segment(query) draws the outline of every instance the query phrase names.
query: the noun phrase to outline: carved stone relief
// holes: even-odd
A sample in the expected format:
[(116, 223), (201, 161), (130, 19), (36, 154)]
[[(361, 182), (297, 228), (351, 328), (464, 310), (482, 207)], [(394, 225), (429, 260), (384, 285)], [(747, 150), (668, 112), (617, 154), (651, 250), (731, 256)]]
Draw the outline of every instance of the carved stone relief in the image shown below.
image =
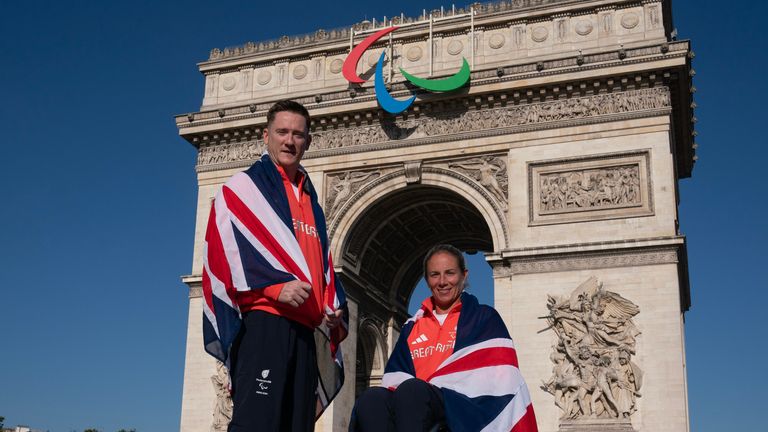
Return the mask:
[[(312, 145), (307, 155), (311, 158), (312, 152), (410, 139), (426, 138), (484, 130), (584, 119), (607, 115), (666, 108), (670, 106), (669, 90), (663, 86), (645, 89), (626, 91), (546, 102), (516, 105), (482, 110), (437, 112), (433, 115), (403, 120), (389, 120), (378, 123), (344, 128), (314, 131)], [(198, 166), (255, 159), (263, 152), (263, 143), (259, 140), (199, 148)]]
[(548, 29), (546, 27), (542, 26), (538, 26), (534, 28), (533, 29), (531, 35), (532, 40), (538, 43), (544, 42), (548, 37), (549, 33)]
[(505, 43), (505, 38), (503, 34), (499, 33), (494, 33), (496, 34), (491, 35), (489, 39), (489, 47), (493, 49), (498, 49), (502, 47)]
[(569, 120), (634, 111), (663, 108), (671, 105), (667, 88), (651, 88), (547, 102), (512, 106), (478, 111), (448, 112), (437, 113), (433, 116), (416, 119), (401, 120), (381, 125), (368, 125), (351, 128), (313, 132), (313, 150), (321, 150), (369, 144), (387, 141), (443, 135), (478, 130), (517, 126), (554, 121)]
[(508, 180), (506, 164), (502, 158), (496, 156), (486, 155), (479, 157), (448, 162), (448, 168), (449, 168), (471, 178), (489, 192), (505, 210), (507, 206), (508, 186)]
[(420, 46), (412, 46), (407, 49), (406, 53), (406, 57), (409, 61), (414, 62), (415, 62), (421, 59), (423, 54), (422, 49)]
[(638, 14), (630, 12), (623, 15), (620, 22), (623, 28), (627, 29), (631, 29), (635, 27), (639, 24), (640, 20)]
[(228, 91), (232, 91), (235, 87), (237, 83), (236, 79), (232, 74), (228, 74), (223, 77), (221, 81), (222, 87), (223, 90)]
[(591, 33), (593, 29), (593, 25), (592, 24), (589, 20), (585, 19), (583, 20), (578, 21), (575, 27), (575, 31), (578, 35), (582, 36), (586, 36), (590, 34)]
[(578, 286), (569, 296), (548, 296), (547, 329), (554, 331), (557, 341), (553, 346), (550, 358), (554, 364), (552, 376), (547, 382), (543, 382), (541, 388), (554, 396), (554, 403), (562, 412), (561, 420), (615, 419), (618, 423), (625, 423), (637, 409), (637, 398), (641, 396), (643, 372), (631, 359), (636, 353), (636, 339), (641, 333), (632, 320), (640, 311), (639, 307), (629, 300), (614, 292), (605, 290), (602, 283), (594, 276)]
[(529, 164), (531, 224), (571, 222), (609, 218), (638, 216), (652, 214), (652, 208), (648, 152), (609, 155)]
[(335, 59), (331, 62), (329, 67), (332, 74), (337, 74), (341, 72), (342, 71), (343, 61), (340, 59)]
[(308, 68), (304, 65), (299, 65), (294, 68), (293, 72), (293, 76), (296, 80), (300, 80), (306, 77), (308, 73)]
[(463, 46), (462, 42), (457, 40), (453, 40), (448, 44), (447, 51), (449, 54), (453, 56), (457, 55), (462, 52), (463, 48)]
[(267, 70), (263, 70), (258, 73), (257, 78), (257, 83), (262, 86), (267, 84), (271, 81), (272, 77), (272, 75), (270, 71)]
[(213, 420), (211, 428), (211, 432), (226, 432), (232, 417), (233, 407), (229, 387), (229, 378), (227, 370), (223, 363), (217, 361), (216, 370), (216, 374), (210, 377), (216, 394), (216, 400), (213, 412)]
[(542, 175), (539, 177), (540, 199), (540, 209), (542, 214), (559, 210), (615, 207), (627, 204), (639, 204), (641, 199), (639, 165), (623, 165), (609, 168), (580, 170)]
[(197, 163), (198, 166), (210, 165), (236, 161), (245, 160), (253, 160), (259, 157), (264, 152), (265, 148), (262, 141), (249, 141), (241, 143), (224, 144), (206, 147), (201, 147), (198, 152)]
[(655, 29), (661, 27), (661, 14), (660, 3), (654, 3), (646, 5), (646, 8), (648, 21), (647, 25), (649, 29)]
[(600, 26), (600, 36), (606, 36), (613, 34), (613, 12), (607, 12), (599, 14)]
[(348, 171), (336, 174), (328, 175), (326, 183), (327, 185), (326, 193), (325, 212), (328, 220), (332, 220), (344, 204), (363, 186), (381, 176), (381, 170), (371, 170), (367, 171)]

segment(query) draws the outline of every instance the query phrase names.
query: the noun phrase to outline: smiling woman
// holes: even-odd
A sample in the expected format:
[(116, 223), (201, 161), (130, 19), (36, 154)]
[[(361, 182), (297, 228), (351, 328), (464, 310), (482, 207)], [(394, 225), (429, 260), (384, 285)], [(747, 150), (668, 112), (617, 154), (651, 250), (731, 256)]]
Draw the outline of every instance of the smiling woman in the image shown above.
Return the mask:
[(462, 253), (455, 247), (448, 245), (437, 245), (428, 252), (425, 259), (425, 278), (432, 294), (432, 298), (435, 308), (435, 312), (440, 315), (448, 314), (452, 307), (458, 303), (461, 293), (463, 292), (468, 271)]
[[(425, 431), (447, 427), (453, 430), (479, 430), (486, 426), (488, 430), (509, 430), (534, 432), (537, 428), (528, 390), (517, 367), (517, 358), (513, 343), (499, 314), (490, 306), (480, 305), (475, 297), (464, 292), (468, 272), (462, 252), (451, 245), (439, 244), (428, 251), (424, 259), (424, 276), (431, 293), (413, 317), (406, 322), (386, 367), (381, 387), (370, 388), (358, 399), (349, 425), (351, 431)], [(491, 390), (487, 383), (493, 383)]]

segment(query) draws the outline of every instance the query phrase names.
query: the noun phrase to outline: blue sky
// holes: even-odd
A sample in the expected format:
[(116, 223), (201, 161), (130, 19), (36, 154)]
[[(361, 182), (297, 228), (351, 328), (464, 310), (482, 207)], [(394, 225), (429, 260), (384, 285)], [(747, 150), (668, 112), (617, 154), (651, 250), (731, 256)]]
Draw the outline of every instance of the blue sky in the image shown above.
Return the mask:
[[(20, 424), (53, 431), (134, 428), (141, 432), (178, 430), (180, 410), (187, 312), (187, 290), (178, 277), (190, 273), (196, 199), (195, 149), (178, 137), (172, 115), (196, 110), (202, 101), (203, 79), (196, 67), (212, 48), (349, 25), (362, 19), (404, 13), (415, 17), (423, 8), (450, 7), (450, 3), (393, 1), (360, 3), (343, 0), (334, 3), (298, 2), (287, 8), (277, 2), (40, 2), (0, 1), (0, 121), (2, 206), (0, 220), (0, 416), (6, 416), (5, 426)], [(689, 398), (692, 431), (759, 430), (764, 424), (762, 362), (767, 357), (765, 310), (768, 297), (764, 247), (768, 241), (764, 219), (766, 200), (764, 113), (767, 86), (759, 74), (766, 69), (764, 18), (768, 8), (758, 1), (729, 6), (710, 0), (675, 0), (673, 6), (680, 38), (693, 40), (700, 158), (691, 178), (680, 181), (680, 229), (687, 235), (693, 307), (686, 316)], [(490, 300), (490, 293), (474, 281), (475, 291)]]

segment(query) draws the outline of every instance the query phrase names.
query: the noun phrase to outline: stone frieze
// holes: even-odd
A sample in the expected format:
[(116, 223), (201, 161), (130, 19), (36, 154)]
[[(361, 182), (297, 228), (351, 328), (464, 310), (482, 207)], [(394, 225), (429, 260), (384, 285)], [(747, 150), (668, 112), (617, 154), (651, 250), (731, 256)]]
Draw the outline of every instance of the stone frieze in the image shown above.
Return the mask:
[[(520, 126), (545, 126), (559, 122), (595, 118), (602, 116), (663, 109), (671, 107), (669, 90), (665, 87), (650, 88), (601, 94), (546, 102), (524, 104), (470, 111), (445, 111), (403, 120), (390, 119), (377, 123), (313, 132), (312, 146), (308, 152), (307, 158), (316, 152), (381, 143), (445, 136), (461, 133), (499, 129)], [(233, 162), (253, 160), (263, 153), (263, 142), (259, 139), (201, 147), (198, 156), (197, 168)]]
[(313, 132), (313, 150), (324, 150), (397, 140), (420, 138), (482, 130), (588, 118), (597, 116), (666, 108), (670, 106), (669, 90), (663, 87), (653, 88), (603, 94), (547, 102), (510, 106), (483, 110), (443, 112), (412, 119), (395, 121), (384, 124), (377, 124), (323, 131)]

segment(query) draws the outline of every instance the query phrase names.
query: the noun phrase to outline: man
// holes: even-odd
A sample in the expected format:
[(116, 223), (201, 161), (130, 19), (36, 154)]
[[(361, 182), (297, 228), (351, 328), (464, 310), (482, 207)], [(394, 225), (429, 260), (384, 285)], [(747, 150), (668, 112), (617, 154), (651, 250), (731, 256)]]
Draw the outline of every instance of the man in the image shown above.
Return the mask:
[[(308, 175), (299, 163), (311, 143), (309, 114), (303, 106), (293, 101), (283, 101), (275, 104), (267, 113), (267, 127), (262, 136), (268, 152), (246, 171), (235, 175), (225, 184), (214, 202), (207, 228), (203, 277), (205, 350), (229, 366), (234, 409), (228, 432), (263, 431), (312, 431), (316, 417), (335, 395), (343, 382), (343, 376), (336, 377), (335, 382), (318, 383), (318, 366), (328, 378), (326, 365), (335, 359), (335, 372), (340, 372), (342, 357), (337, 345), (346, 335), (346, 305), (343, 291), (333, 272), (324, 217)], [(321, 330), (330, 344), (330, 356), (325, 346), (315, 346), (315, 328)]]

